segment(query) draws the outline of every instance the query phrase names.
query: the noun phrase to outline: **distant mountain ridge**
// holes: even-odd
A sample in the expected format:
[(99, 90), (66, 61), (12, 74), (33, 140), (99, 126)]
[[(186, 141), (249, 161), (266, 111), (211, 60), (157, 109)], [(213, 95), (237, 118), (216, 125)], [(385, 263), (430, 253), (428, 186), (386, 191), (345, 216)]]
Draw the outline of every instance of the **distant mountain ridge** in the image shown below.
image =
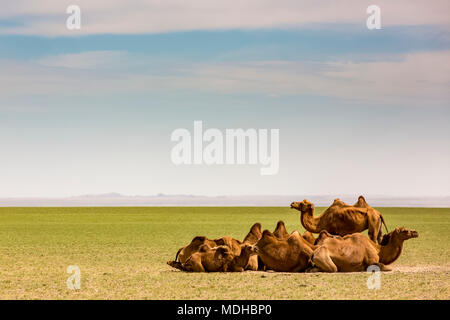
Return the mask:
[[(339, 198), (347, 203), (352, 204), (357, 200), (358, 195), (344, 195), (340, 196), (334, 195), (261, 195), (219, 196), (183, 195), (172, 195), (160, 194), (148, 196), (136, 195), (125, 195), (114, 192), (99, 194), (88, 194), (70, 197), (54, 198), (34, 198), (30, 197), (16, 198), (0, 198), (0, 207), (56, 207), (93, 206), (263, 206), (288, 207), (292, 201), (307, 199), (314, 203), (317, 206), (329, 206), (335, 198)], [(438, 197), (402, 197), (376, 196), (364, 195), (370, 205), (384, 207), (388, 206), (397, 207), (450, 207), (450, 196)]]

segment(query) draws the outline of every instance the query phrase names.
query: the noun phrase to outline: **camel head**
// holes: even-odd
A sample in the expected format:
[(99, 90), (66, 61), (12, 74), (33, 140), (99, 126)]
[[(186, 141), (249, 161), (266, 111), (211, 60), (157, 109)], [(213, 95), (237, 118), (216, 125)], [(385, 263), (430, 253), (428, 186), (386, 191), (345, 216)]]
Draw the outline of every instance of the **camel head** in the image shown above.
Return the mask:
[(402, 242), (409, 239), (413, 238), (417, 238), (419, 235), (417, 231), (413, 230), (406, 229), (405, 227), (397, 227), (397, 228), (389, 233), (384, 235), (380, 244), (383, 246), (388, 244), (391, 241), (398, 241)]
[(292, 210), (292, 208), (302, 212), (308, 212), (312, 214), (312, 212), (314, 209), (314, 204), (305, 199), (306, 200), (304, 200), (300, 202), (292, 202), (290, 206)]

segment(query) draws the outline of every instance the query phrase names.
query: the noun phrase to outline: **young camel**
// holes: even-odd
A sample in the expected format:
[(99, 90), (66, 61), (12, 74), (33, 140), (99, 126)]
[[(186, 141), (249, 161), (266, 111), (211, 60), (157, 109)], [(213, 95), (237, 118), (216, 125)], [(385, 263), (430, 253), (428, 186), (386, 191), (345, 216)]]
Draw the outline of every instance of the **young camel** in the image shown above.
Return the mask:
[(212, 248), (218, 246), (224, 245), (229, 247), (232, 251), (234, 255), (239, 255), (241, 249), (240, 245), (243, 243), (238, 240), (231, 238), (233, 237), (226, 236), (218, 239), (212, 240), (204, 236), (195, 236), (191, 242), (191, 243), (179, 249), (177, 253), (174, 261), (176, 262), (185, 263), (190, 256), (194, 253), (199, 251), (200, 247), (204, 245), (207, 245)]
[(349, 234), (360, 232), (368, 229), (369, 238), (373, 241), (380, 243), (382, 236), (382, 223), (388, 232), (385, 222), (380, 212), (369, 206), (365, 200), (364, 197), (360, 196), (357, 203), (353, 206), (349, 205), (338, 199), (334, 200), (333, 204), (320, 215), (314, 218), (315, 206), (310, 202), (306, 200), (299, 202), (292, 202), (291, 207), (301, 212), (300, 220), (303, 226), (307, 231), (314, 233), (319, 233), (323, 230), (328, 231), (330, 234), (343, 236)]
[(195, 252), (183, 263), (176, 261), (170, 261), (166, 263), (175, 268), (179, 269), (183, 271), (194, 272), (216, 272), (227, 271), (228, 265), (232, 262), (235, 257), (233, 254), (231, 249), (227, 246), (223, 245), (211, 248), (208, 244), (203, 244), (205, 245), (200, 246), (199, 250)]
[(312, 264), (315, 268), (311, 271), (336, 272), (355, 272), (367, 270), (367, 266), (374, 265), (379, 266), (381, 271), (391, 271), (392, 269), (387, 266), (397, 260), (402, 251), (404, 241), (409, 239), (418, 237), (418, 232), (401, 227), (396, 229), (383, 237), (380, 246), (360, 233), (356, 233), (342, 237), (332, 235), (323, 230), (316, 241), (318, 248), (314, 250), (311, 260)]

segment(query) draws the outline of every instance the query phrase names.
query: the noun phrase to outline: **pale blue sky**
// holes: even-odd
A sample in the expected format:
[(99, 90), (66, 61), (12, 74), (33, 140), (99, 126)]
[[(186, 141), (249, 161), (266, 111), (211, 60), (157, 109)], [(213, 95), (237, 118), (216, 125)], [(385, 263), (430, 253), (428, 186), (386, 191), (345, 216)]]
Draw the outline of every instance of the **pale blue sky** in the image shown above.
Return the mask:
[[(353, 194), (407, 196), (431, 196), (450, 195), (450, 46), (449, 27), (440, 12), (449, 5), (437, 0), (435, 8), (424, 9), (416, 1), (418, 18), (402, 16), (386, 2), (382, 8), (387, 17), (382, 29), (369, 31), (365, 26), (365, 11), (356, 6), (351, 15), (339, 10), (335, 16), (314, 14), (320, 7), (309, 8), (305, 23), (295, 23), (296, 16), (287, 13), (306, 10), (292, 2), (281, 2), (277, 10), (285, 8), (279, 22), (265, 19), (274, 9), (265, 1), (250, 20), (236, 15), (202, 20), (196, 25), (198, 11), (186, 10), (186, 19), (181, 21), (175, 13), (159, 8), (156, 1), (152, 8), (126, 9), (119, 29), (99, 7), (86, 5), (83, 16), (90, 18), (77, 36), (64, 29), (65, 9), (48, 0), (41, 9), (23, 5), (27, 1), (18, 1), (17, 8), (10, 4), (0, 15), (0, 157), (0, 197), (42, 196), (47, 197), (110, 192), (129, 194), (199, 194), (208, 195), (237, 194)], [(280, 170), (276, 176), (259, 176), (259, 166), (174, 166), (170, 159), (170, 134), (176, 127), (192, 130), (193, 120), (203, 120), (205, 128), (280, 128)], [(141, 11), (158, 18), (154, 9), (160, 9), (167, 23), (163, 27), (139, 20)], [(205, 15), (212, 15), (219, 9), (200, 1), (198, 5), (205, 6)], [(119, 16), (113, 5), (108, 12)]]

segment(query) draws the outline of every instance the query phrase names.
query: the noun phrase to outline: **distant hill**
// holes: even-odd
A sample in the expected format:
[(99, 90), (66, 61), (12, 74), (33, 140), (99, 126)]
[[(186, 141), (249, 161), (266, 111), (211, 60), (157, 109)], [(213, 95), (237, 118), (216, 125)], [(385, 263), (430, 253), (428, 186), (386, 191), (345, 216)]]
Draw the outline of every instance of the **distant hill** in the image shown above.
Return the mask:
[[(52, 207), (95, 206), (278, 206), (283, 206), (288, 207), (291, 202), (306, 199), (310, 200), (317, 206), (329, 206), (335, 198), (339, 198), (352, 205), (356, 200), (359, 195), (344, 195), (340, 196), (332, 195), (266, 195), (218, 196), (174, 195), (159, 194), (152, 196), (131, 196), (113, 192), (102, 194), (91, 194), (62, 198), (0, 198), (0, 206), (5, 207), (20, 206), (31, 207), (38, 206), (43, 207), (48, 206)], [(450, 196), (444, 197), (398, 197), (376, 196), (364, 195), (370, 205), (384, 207), (390, 206), (397, 207), (450, 207)]]

